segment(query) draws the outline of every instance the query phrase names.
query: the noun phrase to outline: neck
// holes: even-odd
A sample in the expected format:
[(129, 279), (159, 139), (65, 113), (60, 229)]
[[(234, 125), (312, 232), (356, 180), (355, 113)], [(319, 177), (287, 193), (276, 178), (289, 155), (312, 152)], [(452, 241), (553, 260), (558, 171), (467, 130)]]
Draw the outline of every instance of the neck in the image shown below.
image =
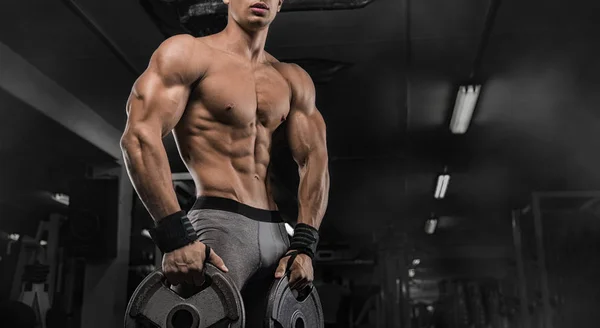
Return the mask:
[(227, 39), (228, 48), (232, 51), (248, 58), (253, 61), (257, 60), (264, 57), (264, 49), (268, 33), (268, 27), (254, 31), (248, 31), (243, 28), (229, 15), (227, 25), (223, 32)]

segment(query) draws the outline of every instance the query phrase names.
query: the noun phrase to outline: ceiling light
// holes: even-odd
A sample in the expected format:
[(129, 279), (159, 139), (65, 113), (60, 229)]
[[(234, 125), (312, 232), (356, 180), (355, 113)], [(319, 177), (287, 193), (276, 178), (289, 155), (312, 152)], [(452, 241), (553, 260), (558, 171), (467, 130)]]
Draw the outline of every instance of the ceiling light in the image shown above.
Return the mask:
[(52, 195), (52, 199), (61, 204), (68, 206), (69, 204), (70, 199), (68, 195), (60, 193), (55, 193)]
[(437, 227), (438, 222), (438, 218), (437, 217), (433, 217), (429, 219), (428, 219), (425, 224), (425, 228), (424, 229), (427, 234), (433, 234), (435, 231)]
[(412, 264), (414, 266), (416, 266), (420, 264), (421, 262), (421, 260), (419, 259), (413, 259)]
[(408, 272), (409, 277), (411, 278), (415, 276), (415, 270), (413, 269), (409, 269)]
[(455, 134), (465, 134), (468, 128), (480, 93), (481, 85), (470, 85), (468, 86), (461, 86), (458, 91), (456, 102), (450, 124), (450, 130)]
[(435, 199), (443, 199), (445, 196), (448, 188), (450, 177), (451, 176), (447, 174), (443, 174), (438, 176), (437, 183), (434, 195)]

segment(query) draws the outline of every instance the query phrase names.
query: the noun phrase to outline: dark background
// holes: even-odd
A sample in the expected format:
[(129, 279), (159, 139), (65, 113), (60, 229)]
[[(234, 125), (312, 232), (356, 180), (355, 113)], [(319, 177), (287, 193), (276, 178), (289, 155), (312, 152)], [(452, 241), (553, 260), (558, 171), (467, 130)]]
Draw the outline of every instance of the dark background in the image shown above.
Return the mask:
[[(516, 0), (491, 1), (469, 0), (377, 0), (363, 8), (351, 10), (281, 12), (271, 27), (266, 49), (277, 58), (302, 63), (313, 77), (336, 65), (343, 67), (317, 84), (317, 105), (327, 124), (331, 180), (329, 205), (322, 227), (324, 245), (340, 245), (359, 253), (382, 254), (382, 249), (396, 250), (408, 264), (414, 258), (420, 258), (415, 277), (420, 281), (410, 289), (413, 303), (437, 301), (439, 281), (458, 279), (497, 279), (516, 286), (511, 211), (530, 206), (532, 192), (599, 190), (600, 86), (600, 22), (598, 1)], [(124, 106), (132, 85), (165, 35), (137, 1), (76, 1), (130, 62), (128, 67), (65, 1), (19, 1), (4, 2), (0, 7), (0, 42), (99, 116), (88, 121), (122, 132), (126, 121)], [(4, 79), (0, 87), (0, 231), (34, 235), (38, 223), (52, 211), (62, 211), (40, 192), (69, 192), (69, 182), (83, 177), (93, 168), (115, 166), (115, 159), (72, 131), (69, 119), (57, 122), (38, 110), (32, 99), (18, 99), (7, 87), (12, 81)], [(482, 84), (481, 96), (468, 134), (453, 136), (447, 128), (458, 86), (471, 80)], [(290, 194), (281, 202), (293, 202), (297, 172), (283, 152), (279, 159), (282, 188)], [(435, 178), (446, 166), (452, 176), (446, 200), (434, 201)], [(185, 171), (170, 135), (165, 140), (173, 173)], [(433, 213), (441, 219), (435, 235), (425, 235), (422, 226)], [(584, 244), (574, 253), (582, 257), (597, 257), (597, 248)], [(562, 225), (550, 223), (547, 234), (561, 240)], [(78, 116), (76, 107), (65, 108), (65, 118)], [(598, 234), (577, 234), (582, 238), (598, 238)], [(588, 223), (597, 231), (598, 217)], [(534, 238), (533, 230), (523, 238)]]

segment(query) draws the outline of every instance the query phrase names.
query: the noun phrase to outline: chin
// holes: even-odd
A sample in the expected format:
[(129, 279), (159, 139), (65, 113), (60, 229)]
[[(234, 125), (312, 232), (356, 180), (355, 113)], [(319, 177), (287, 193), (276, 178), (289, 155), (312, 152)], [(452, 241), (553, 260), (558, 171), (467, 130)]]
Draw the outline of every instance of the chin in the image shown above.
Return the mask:
[(260, 30), (268, 27), (271, 22), (271, 21), (266, 18), (260, 17), (251, 17), (251, 18), (247, 20), (247, 24), (248, 29), (253, 30)]

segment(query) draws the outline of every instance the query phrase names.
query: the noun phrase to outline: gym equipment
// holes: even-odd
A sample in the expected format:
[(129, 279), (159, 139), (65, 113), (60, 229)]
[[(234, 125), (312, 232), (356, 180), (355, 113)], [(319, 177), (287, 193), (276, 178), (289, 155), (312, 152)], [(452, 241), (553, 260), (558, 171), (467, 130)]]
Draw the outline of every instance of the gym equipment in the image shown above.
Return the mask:
[(324, 318), (320, 300), (317, 291), (312, 284), (304, 288), (300, 291), (293, 290), (289, 288), (288, 274), (279, 279), (275, 280), (269, 292), (269, 296), (265, 321), (265, 327), (272, 328), (324, 328)]
[(245, 324), (245, 314), (241, 296), (239, 291), (231, 280), (221, 271), (208, 262), (205, 267), (205, 274), (206, 280), (197, 293), (188, 298), (183, 298), (170, 288), (163, 273), (159, 269), (147, 276), (138, 286), (131, 298), (127, 308), (124, 323), (124, 328), (196, 328), (219, 327), (243, 328)]
[(56, 287), (57, 276), (59, 272), (57, 257), (59, 244), (59, 232), (61, 223), (64, 219), (60, 214), (51, 214), (49, 220), (39, 222), (35, 238), (24, 235), (18, 238), (20, 249), (12, 281), (12, 286), (9, 298), (12, 300), (17, 300), (33, 309), (36, 323), (42, 328), (46, 328), (46, 316), (48, 311), (51, 307)]
[(50, 272), (50, 267), (37, 261), (33, 264), (25, 266), (24, 273), (22, 278), (23, 286), (19, 301), (30, 306), (34, 309), (37, 321), (41, 323), (43, 328), (46, 328), (46, 324), (45, 319), (47, 312), (51, 307), (50, 299), (47, 291), (48, 291), (47, 277)]

